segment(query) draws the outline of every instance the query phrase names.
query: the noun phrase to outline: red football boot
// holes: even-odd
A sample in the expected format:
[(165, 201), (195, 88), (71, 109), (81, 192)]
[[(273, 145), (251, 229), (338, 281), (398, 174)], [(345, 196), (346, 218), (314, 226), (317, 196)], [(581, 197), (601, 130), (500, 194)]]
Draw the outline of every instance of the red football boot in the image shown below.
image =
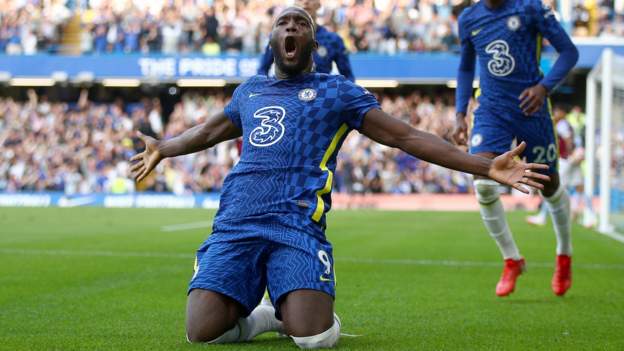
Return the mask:
[(557, 255), (556, 262), (556, 268), (552, 280), (551, 284), (553, 292), (558, 296), (563, 296), (571, 286), (572, 281), (571, 266), (571, 256), (565, 255)]
[(525, 260), (522, 258), (518, 260), (508, 259), (505, 260), (505, 265), (500, 279), (496, 287), (496, 295), (502, 297), (506, 296), (510, 294), (514, 291), (517, 278), (525, 271)]

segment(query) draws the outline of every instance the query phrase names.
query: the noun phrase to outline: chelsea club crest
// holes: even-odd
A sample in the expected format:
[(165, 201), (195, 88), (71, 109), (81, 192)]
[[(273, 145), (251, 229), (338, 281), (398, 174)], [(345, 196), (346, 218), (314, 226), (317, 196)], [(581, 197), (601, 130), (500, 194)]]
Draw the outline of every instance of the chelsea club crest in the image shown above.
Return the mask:
[(321, 57), (323, 57), (327, 56), (328, 52), (326, 47), (319, 45), (318, 49), (317, 50), (317, 54)]
[(478, 146), (482, 143), (483, 139), (482, 135), (480, 134), (474, 134), (471, 139), (471, 146), (474, 147)]
[(507, 22), (507, 26), (511, 31), (515, 31), (519, 29), (521, 25), (520, 18), (517, 16), (512, 16), (508, 18)]
[(308, 101), (314, 100), (316, 98), (317, 94), (316, 90), (310, 88), (306, 88), (299, 91), (298, 96), (299, 100), (307, 102)]

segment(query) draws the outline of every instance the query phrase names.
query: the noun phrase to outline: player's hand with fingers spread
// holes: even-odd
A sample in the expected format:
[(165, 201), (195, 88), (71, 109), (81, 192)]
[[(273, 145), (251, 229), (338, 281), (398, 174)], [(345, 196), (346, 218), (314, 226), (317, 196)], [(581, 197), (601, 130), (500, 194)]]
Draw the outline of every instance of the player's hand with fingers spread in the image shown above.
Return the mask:
[(499, 183), (508, 185), (524, 193), (529, 193), (529, 190), (524, 186), (527, 185), (539, 189), (543, 189), (544, 185), (540, 182), (546, 182), (550, 180), (549, 176), (536, 172), (540, 170), (547, 170), (550, 166), (543, 164), (532, 163), (526, 164), (516, 158), (523, 152), (527, 144), (523, 142), (514, 149), (495, 158), (492, 162), (488, 175), (492, 179), (498, 181)]
[(466, 145), (468, 137), (468, 126), (466, 120), (466, 113), (459, 112), (456, 116), (456, 120), (452, 134), (453, 140), (457, 145)]
[(159, 151), (159, 140), (145, 135), (140, 132), (137, 132), (138, 137), (145, 143), (145, 150), (131, 158), (131, 162), (134, 162), (131, 167), (132, 176), (136, 182), (141, 182), (156, 166), (163, 158)]
[(520, 107), (525, 115), (529, 116), (539, 111), (542, 107), (546, 98), (548, 92), (546, 88), (542, 84), (538, 84), (524, 90), (519, 97), (520, 103)]

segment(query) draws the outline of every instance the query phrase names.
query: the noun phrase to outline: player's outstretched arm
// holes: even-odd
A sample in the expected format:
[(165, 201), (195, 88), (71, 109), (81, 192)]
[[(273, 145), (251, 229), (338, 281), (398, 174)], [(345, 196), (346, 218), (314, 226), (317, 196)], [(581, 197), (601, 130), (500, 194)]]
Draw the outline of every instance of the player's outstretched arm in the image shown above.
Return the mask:
[(378, 109), (372, 109), (365, 115), (360, 132), (377, 142), (400, 149), (413, 156), (425, 161), (440, 165), (444, 167), (477, 175), (485, 176), (528, 194), (528, 189), (523, 185), (528, 185), (540, 189), (544, 188), (541, 182), (549, 181), (549, 177), (534, 171), (548, 169), (547, 165), (531, 163), (527, 164), (517, 159), (526, 146), (525, 142), (512, 150), (492, 160), (485, 158), (468, 154), (459, 149), (435, 135), (415, 129), (406, 123), (390, 116)]
[(152, 137), (146, 136), (139, 132), (139, 136), (144, 142), (146, 146), (144, 151), (132, 157), (130, 161), (135, 162), (131, 168), (132, 176), (138, 182), (142, 181), (156, 166), (162, 159), (197, 152), (211, 147), (221, 142), (241, 136), (241, 132), (222, 111), (206, 121), (187, 130), (181, 134), (173, 138), (165, 140), (158, 140)]

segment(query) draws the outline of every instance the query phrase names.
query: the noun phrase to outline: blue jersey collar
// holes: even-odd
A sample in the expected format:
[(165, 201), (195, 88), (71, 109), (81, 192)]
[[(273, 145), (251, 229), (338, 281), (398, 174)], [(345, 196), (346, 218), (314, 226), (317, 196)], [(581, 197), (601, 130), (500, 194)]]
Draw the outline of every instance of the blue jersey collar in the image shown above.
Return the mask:
[(275, 77), (269, 77), (270, 83), (272, 85), (282, 83), (299, 83), (303, 81), (305, 81), (314, 76), (317, 72), (313, 71), (312, 72), (302, 73), (296, 76), (286, 79), (279, 79)]

